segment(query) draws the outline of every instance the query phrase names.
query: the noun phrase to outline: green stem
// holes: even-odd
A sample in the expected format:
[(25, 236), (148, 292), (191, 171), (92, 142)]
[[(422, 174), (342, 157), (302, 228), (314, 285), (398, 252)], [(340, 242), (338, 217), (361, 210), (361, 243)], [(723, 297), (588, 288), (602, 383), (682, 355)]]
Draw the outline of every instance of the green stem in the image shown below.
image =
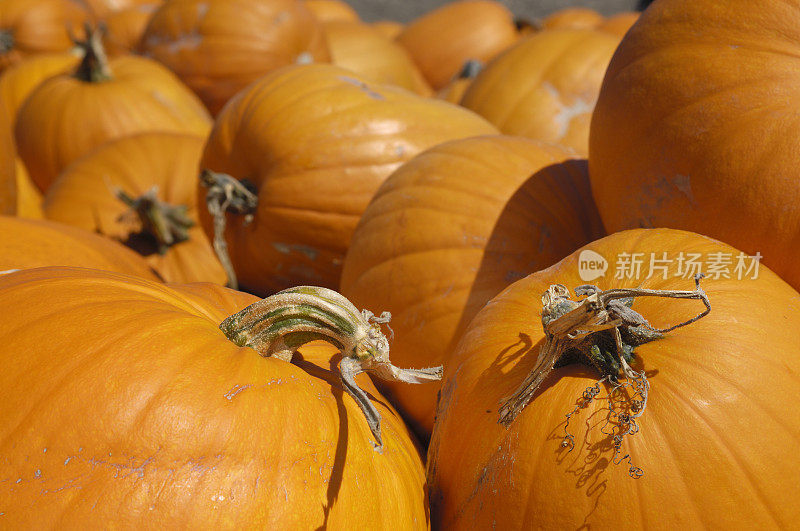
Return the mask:
[(225, 319), (219, 326), (228, 339), (240, 346), (251, 347), (265, 357), (273, 357), (289, 362), (297, 348), (308, 342), (319, 339), (328, 341), (341, 350), (340, 377), (345, 390), (358, 404), (376, 441), (374, 448), (380, 452), (383, 445), (380, 426), (381, 416), (366, 394), (356, 383), (355, 376), (361, 372), (370, 372), (384, 380), (411, 383), (421, 383), (441, 380), (442, 366), (422, 369), (400, 369), (389, 361), (389, 342), (381, 330), (381, 324), (387, 324), (391, 316), (385, 311), (379, 318), (367, 310), (359, 312), (351, 302), (335, 291), (323, 287), (301, 286), (288, 289), (261, 300)]

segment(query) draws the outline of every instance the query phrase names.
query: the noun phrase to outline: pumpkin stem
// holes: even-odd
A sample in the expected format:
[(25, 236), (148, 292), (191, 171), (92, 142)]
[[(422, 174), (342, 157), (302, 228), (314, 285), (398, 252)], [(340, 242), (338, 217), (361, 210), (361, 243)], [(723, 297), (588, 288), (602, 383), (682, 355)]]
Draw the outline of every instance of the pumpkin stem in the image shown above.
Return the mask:
[(201, 184), (207, 188), (206, 197), (206, 203), (208, 211), (212, 217), (214, 229), (213, 246), (216, 254), (226, 273), (227, 279), (227, 286), (233, 289), (238, 289), (238, 280), (230, 258), (225, 235), (227, 217), (226, 213), (244, 215), (244, 225), (249, 224), (252, 220), (258, 204), (258, 197), (254, 186), (247, 180), (240, 181), (227, 174), (214, 172), (208, 169), (203, 169), (200, 175)]
[(12, 30), (4, 29), (0, 31), (0, 55), (3, 55), (13, 50), (15, 42), (14, 36)]
[(263, 299), (228, 317), (219, 326), (228, 339), (240, 346), (253, 348), (265, 357), (273, 357), (290, 362), (295, 351), (302, 345), (315, 340), (325, 340), (339, 348), (342, 354), (339, 370), (344, 389), (358, 404), (376, 441), (373, 445), (376, 451), (381, 452), (383, 445), (380, 427), (381, 416), (369, 397), (356, 383), (355, 376), (362, 372), (369, 372), (384, 380), (411, 383), (422, 383), (440, 380), (442, 376), (442, 366), (422, 369), (402, 369), (393, 365), (389, 359), (389, 342), (381, 329), (381, 324), (388, 324), (391, 317), (387, 311), (378, 317), (366, 310), (360, 312), (350, 301), (335, 291), (323, 287), (300, 286), (285, 290)]
[(79, 39), (70, 31), (70, 36), (77, 47), (83, 51), (83, 58), (74, 75), (77, 78), (83, 81), (91, 83), (97, 83), (111, 80), (112, 76), (108, 61), (102, 42), (102, 38), (106, 28), (102, 24), (94, 28), (87, 22), (84, 27), (86, 36), (84, 40)]
[(534, 19), (520, 18), (515, 18), (514, 23), (516, 28), (519, 33), (526, 35), (538, 32), (543, 30), (543, 26), (540, 20), (535, 18)]
[(483, 69), (484, 65), (481, 61), (473, 59), (469, 59), (463, 64), (462, 68), (455, 78), (460, 79), (474, 79)]
[(138, 218), (141, 228), (141, 232), (152, 236), (157, 244), (159, 254), (164, 255), (170, 246), (189, 239), (188, 229), (196, 223), (188, 216), (188, 209), (186, 205), (171, 205), (158, 199), (157, 194), (157, 187), (153, 187), (138, 198), (134, 198), (118, 187), (114, 191), (115, 196), (127, 205)]

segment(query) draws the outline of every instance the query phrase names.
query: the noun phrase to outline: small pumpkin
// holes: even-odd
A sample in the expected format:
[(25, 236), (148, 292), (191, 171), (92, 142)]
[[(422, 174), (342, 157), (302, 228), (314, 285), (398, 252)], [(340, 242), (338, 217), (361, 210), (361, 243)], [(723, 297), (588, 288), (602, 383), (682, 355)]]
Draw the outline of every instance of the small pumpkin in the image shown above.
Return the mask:
[(540, 26), (542, 30), (565, 29), (595, 29), (605, 22), (605, 18), (595, 10), (585, 7), (571, 7), (558, 10), (540, 20)]
[(372, 23), (372, 26), (379, 31), (385, 36), (391, 39), (394, 39), (401, 33), (405, 26), (401, 23), (396, 21), (386, 20), (383, 20)]
[(0, 216), (0, 247), (3, 251), (0, 255), (0, 272), (51, 266), (70, 266), (103, 270), (134, 275), (154, 281), (159, 279), (143, 259), (131, 250), (120, 244), (102, 236), (74, 227), (51, 221), (26, 219), (8, 216)]
[(0, 71), (33, 55), (68, 51), (74, 45), (70, 31), (80, 34), (84, 25), (91, 17), (78, 0), (4, 0), (0, 5)]
[[(619, 231), (584, 247), (555, 265), (516, 282), (492, 300), (473, 319), (446, 367), (434, 433), (429, 449), (428, 470), (433, 525), (438, 528), (575, 529), (710, 528), (792, 528), (800, 515), (793, 496), (800, 470), (799, 460), (786, 458), (800, 454), (800, 418), (791, 407), (800, 390), (800, 362), (796, 332), (800, 324), (800, 294), (763, 266), (741, 278), (703, 278), (699, 286), (712, 308), (706, 316), (635, 347), (630, 365), (637, 374), (630, 380), (620, 369), (612, 380), (594, 367), (619, 358), (607, 342), (612, 329), (583, 335), (586, 341), (548, 372), (536, 393), (507, 428), (499, 422), (501, 406), (526, 378), (538, 373), (541, 348), (571, 328), (555, 332), (571, 305), (566, 297), (550, 298), (553, 289), (574, 298), (572, 289), (582, 285), (589, 301), (577, 306), (579, 312), (609, 309), (580, 275), (591, 271), (584, 263), (599, 256), (608, 261), (608, 270), (594, 281), (601, 289), (670, 290), (701, 298), (688, 267), (679, 257), (700, 252), (703, 263), (714, 253), (738, 255), (737, 249), (698, 234), (668, 229)], [(638, 337), (648, 330), (680, 324), (706, 311), (702, 302), (649, 295), (618, 304), (653, 324), (636, 324)], [(644, 263), (638, 276), (625, 260), (639, 253)], [(648, 270), (651, 256), (668, 261)], [(565, 308), (538, 302), (546, 298)], [(647, 383), (644, 395), (635, 385)]]
[(488, 61), (517, 41), (518, 35), (512, 14), (502, 3), (494, 0), (462, 0), (448, 3), (421, 16), (407, 25), (395, 40), (407, 49), (434, 90), (440, 90), (454, 78), (467, 60)]
[(619, 40), (610, 34), (593, 30), (551, 30), (537, 33), (521, 41), (486, 66), (469, 86), (460, 104), (483, 116), (498, 127), (505, 134), (522, 136), (559, 144), (573, 149), (580, 157), (588, 154), (589, 123), (605, 72)]
[(214, 116), (218, 114), (224, 104), (236, 93), (260, 77), (277, 68), (298, 62), (330, 60), (321, 25), (303, 0), (273, 0), (266, 2), (259, 0), (167, 0), (151, 19), (142, 38), (141, 52), (162, 63), (178, 75), (201, 99)]
[(259, 299), (211, 284), (165, 285), (131, 276), (83, 269), (45, 268), (0, 275), (0, 303), (5, 313), (0, 326), (0, 436), (3, 458), (0, 486), (4, 524), (14, 528), (76, 528), (112, 526), (124, 521), (151, 528), (241, 528), (286, 529), (345, 528), (357, 522), (369, 529), (418, 529), (428, 527), (422, 460), (406, 427), (363, 373), (353, 379), (381, 415), (382, 454), (374, 450), (370, 430), (346, 383), (334, 373), (343, 356), (327, 342), (297, 348), (292, 364), (232, 341), (218, 325)]
[(210, 282), (224, 284), (226, 276), (197, 220), (196, 187), (196, 174), (204, 143), (203, 137), (182, 134), (153, 132), (134, 135), (109, 142), (68, 166), (45, 195), (44, 210), (46, 218), (95, 232), (124, 243), (138, 252), (163, 279), (170, 282)]
[(324, 30), (333, 64), (350, 70), (376, 83), (398, 86), (424, 96), (432, 96), (432, 90), (414, 62), (404, 48), (369, 25), (359, 22), (338, 21), (325, 23)]
[(209, 198), (221, 225), (215, 225), (207, 209), (201, 209), (201, 221), (209, 237), (227, 247), (235, 274), (243, 287), (260, 294), (269, 294), (293, 285), (308, 284), (337, 288), (343, 259), (358, 218), (383, 180), (396, 168), (422, 150), (447, 140), (497, 132), (488, 122), (463, 108), (433, 99), (421, 97), (399, 88), (375, 84), (352, 72), (332, 65), (315, 64), (286, 67), (265, 76), (237, 95), (219, 115), (204, 150), (201, 167), (230, 177), (217, 176), (197, 184), (202, 198)]
[(751, 254), (762, 253), (765, 264), (796, 288), (800, 288), (800, 262), (796, 259), (800, 236), (800, 190), (796, 178), (800, 155), (792, 139), (800, 126), (794, 120), (800, 87), (795, 80), (800, 42), (800, 25), (796, 3), (770, 2), (761, 6), (728, 2), (690, 4), (669, 0), (652, 4), (623, 39), (607, 70), (591, 125), (590, 160), (593, 193), (604, 221), (611, 231), (637, 227), (667, 227), (695, 231), (727, 242)]
[(46, 190), (64, 168), (71, 162), (109, 140), (145, 131), (166, 131), (206, 135), (211, 125), (210, 117), (200, 101), (170, 72), (154, 61), (136, 56), (122, 56), (107, 62), (98, 32), (93, 32), (84, 44), (85, 53), (81, 62), (74, 74), (55, 76), (38, 85), (30, 94), (18, 112), (15, 133), (18, 151), (32, 179), (42, 191)]
[[(404, 366), (447, 365), (450, 353), (472, 317), (491, 298), (516, 279), (551, 265), (578, 247), (604, 234), (591, 198), (585, 161), (572, 160), (569, 150), (520, 137), (489, 135), (445, 142), (424, 151), (396, 170), (380, 187), (362, 215), (345, 258), (340, 291), (358, 306), (384, 309), (392, 313), (395, 336), (392, 346), (393, 359)], [(385, 384), (397, 405), (424, 439), (430, 436), (439, 386), (436, 382), (408, 389), (389, 383)]]

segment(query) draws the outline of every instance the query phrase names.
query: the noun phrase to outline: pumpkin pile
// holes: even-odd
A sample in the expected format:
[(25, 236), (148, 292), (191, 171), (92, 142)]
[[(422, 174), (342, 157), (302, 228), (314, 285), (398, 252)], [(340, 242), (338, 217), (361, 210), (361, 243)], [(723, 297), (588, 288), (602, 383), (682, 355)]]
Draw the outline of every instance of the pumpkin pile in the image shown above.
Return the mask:
[(519, 18), (498, 0), (455, 0), (406, 21), (368, 19), (344, 0), (0, 0), (0, 464), (0, 528), (521, 529), (794, 528), (799, 520), (800, 416), (793, 405), (800, 392), (800, 180), (800, 150), (794, 148), (800, 49), (800, 1), (659, 0), (640, 13), (605, 13), (574, 6), (535, 20)]

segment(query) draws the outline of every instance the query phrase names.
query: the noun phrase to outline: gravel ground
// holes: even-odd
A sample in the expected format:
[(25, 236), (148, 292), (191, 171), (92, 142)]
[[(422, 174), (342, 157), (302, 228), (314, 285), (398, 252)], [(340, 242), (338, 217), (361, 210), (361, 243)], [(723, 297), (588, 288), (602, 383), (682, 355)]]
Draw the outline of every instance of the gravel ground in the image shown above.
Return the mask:
[[(563, 8), (574, 6), (589, 7), (607, 15), (623, 11), (636, 10), (644, 0), (502, 0), (516, 16), (531, 18), (541, 17)], [(385, 19), (406, 22), (419, 15), (449, 2), (449, 0), (347, 0), (359, 13), (363, 20), (370, 22)]]

